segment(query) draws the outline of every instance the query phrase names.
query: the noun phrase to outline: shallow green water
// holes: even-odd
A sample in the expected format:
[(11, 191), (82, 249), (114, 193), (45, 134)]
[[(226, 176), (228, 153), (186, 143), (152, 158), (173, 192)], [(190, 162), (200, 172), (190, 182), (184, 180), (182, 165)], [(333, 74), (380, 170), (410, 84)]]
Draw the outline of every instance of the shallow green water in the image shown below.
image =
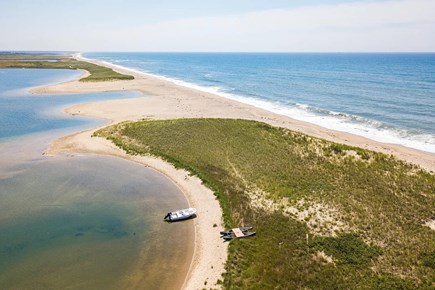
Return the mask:
[(171, 224), (162, 223), (162, 216), (169, 210), (188, 206), (184, 197), (175, 185), (162, 175), (140, 165), (110, 157), (85, 156), (81, 157), (55, 157), (18, 165), (14, 168), (17, 173), (7, 178), (0, 179), (0, 284), (2, 289), (123, 289), (132, 288), (155, 289), (168, 289), (180, 282), (190, 261), (193, 241), (193, 221)]

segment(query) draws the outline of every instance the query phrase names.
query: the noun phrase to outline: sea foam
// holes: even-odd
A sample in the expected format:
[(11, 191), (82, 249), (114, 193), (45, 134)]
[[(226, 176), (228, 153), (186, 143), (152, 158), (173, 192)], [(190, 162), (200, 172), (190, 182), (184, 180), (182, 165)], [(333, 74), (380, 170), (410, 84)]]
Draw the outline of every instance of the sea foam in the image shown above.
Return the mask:
[[(99, 60), (106, 64), (125, 70), (166, 81), (170, 82), (177, 85), (186, 87), (200, 91), (210, 93), (247, 104), (298, 120), (314, 124), (329, 129), (350, 133), (361, 136), (384, 143), (396, 144), (428, 152), (435, 153), (435, 135), (416, 132), (412, 132), (409, 130), (385, 125), (383, 122), (374, 120), (351, 114), (323, 109), (306, 104), (296, 103), (285, 103), (281, 101), (263, 99), (257, 96), (246, 96), (238, 94), (229, 93), (228, 89), (218, 86), (205, 86), (179, 79), (174, 77), (156, 74), (139, 67), (127, 66), (118, 64), (119, 62), (128, 63), (128, 61), (119, 61), (111, 58), (110, 61), (104, 60)], [(211, 77), (211, 72), (206, 76)], [(82, 56), (83, 59), (88, 59)]]

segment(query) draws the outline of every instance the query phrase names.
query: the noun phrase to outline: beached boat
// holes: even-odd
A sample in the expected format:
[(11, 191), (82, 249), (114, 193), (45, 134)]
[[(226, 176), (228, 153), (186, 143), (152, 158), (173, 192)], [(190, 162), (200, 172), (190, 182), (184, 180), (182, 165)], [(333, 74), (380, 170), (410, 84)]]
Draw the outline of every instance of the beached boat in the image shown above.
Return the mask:
[(233, 240), (231, 239), (238, 238), (244, 238), (253, 236), (257, 233), (254, 231), (252, 231), (253, 227), (246, 227), (242, 228), (235, 228), (221, 232), (221, 237), (226, 241)]
[(184, 220), (195, 217), (196, 215), (197, 210), (194, 208), (186, 208), (188, 209), (183, 209), (174, 211), (167, 213), (163, 220), (165, 220), (169, 222)]
[[(228, 229), (230, 230), (221, 231), (220, 233), (222, 236), (227, 235), (233, 234), (232, 233), (233, 229)], [(253, 227), (241, 227), (239, 228), (242, 232), (246, 232), (249, 231), (253, 229)]]

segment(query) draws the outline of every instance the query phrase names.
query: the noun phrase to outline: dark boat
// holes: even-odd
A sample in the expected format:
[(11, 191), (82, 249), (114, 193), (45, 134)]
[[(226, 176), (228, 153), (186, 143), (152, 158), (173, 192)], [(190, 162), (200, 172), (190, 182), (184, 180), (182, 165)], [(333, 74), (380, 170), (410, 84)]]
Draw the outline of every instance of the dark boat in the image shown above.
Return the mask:
[[(233, 229), (228, 229), (230, 230), (221, 231), (220, 234), (223, 235), (230, 235), (232, 233)], [(246, 232), (249, 231), (253, 229), (253, 227), (241, 227), (239, 228), (242, 232)]]
[(256, 232), (254, 231), (250, 231), (254, 228), (252, 227), (246, 227), (244, 228), (235, 228), (221, 232), (222, 236), (221, 237), (226, 241), (233, 240), (231, 239), (238, 238), (243, 238), (250, 237), (256, 235)]

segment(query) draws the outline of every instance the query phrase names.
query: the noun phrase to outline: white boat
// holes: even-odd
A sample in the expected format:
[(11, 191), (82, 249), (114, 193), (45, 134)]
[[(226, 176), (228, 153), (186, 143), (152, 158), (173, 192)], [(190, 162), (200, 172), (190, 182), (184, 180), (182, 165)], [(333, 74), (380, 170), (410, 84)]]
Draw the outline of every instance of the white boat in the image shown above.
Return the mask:
[(163, 220), (165, 220), (169, 222), (171, 222), (183, 220), (195, 217), (196, 215), (197, 210), (194, 208), (186, 208), (188, 209), (183, 209), (174, 211), (167, 213)]

